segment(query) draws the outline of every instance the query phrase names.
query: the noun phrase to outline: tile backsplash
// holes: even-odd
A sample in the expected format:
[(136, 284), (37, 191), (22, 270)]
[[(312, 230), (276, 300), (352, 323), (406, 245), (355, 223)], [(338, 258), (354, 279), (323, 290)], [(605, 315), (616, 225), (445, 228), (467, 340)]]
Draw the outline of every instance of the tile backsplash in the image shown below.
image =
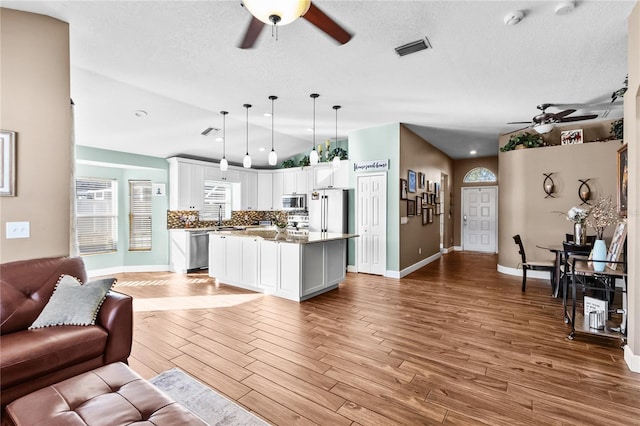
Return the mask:
[[(261, 221), (272, 221), (287, 222), (287, 213), (283, 211), (258, 211), (250, 210), (244, 211), (232, 211), (232, 219), (222, 221), (224, 226), (243, 226), (256, 225)], [(169, 210), (167, 213), (167, 229), (200, 228), (212, 227), (218, 225), (217, 221), (200, 221), (198, 211), (188, 210)]]

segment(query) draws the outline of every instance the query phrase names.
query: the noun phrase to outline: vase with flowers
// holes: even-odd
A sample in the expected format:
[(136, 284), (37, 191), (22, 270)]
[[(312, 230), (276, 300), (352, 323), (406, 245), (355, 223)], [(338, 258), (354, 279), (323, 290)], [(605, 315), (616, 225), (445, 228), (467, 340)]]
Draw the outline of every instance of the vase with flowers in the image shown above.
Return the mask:
[(585, 221), (588, 226), (593, 228), (596, 232), (596, 240), (593, 247), (591, 258), (592, 258), (594, 271), (599, 272), (604, 271), (606, 264), (607, 249), (603, 237), (604, 231), (608, 226), (616, 224), (618, 221), (617, 206), (612, 202), (611, 197), (599, 197), (595, 205), (590, 209), (589, 214)]
[(574, 225), (574, 243), (577, 245), (586, 245), (586, 230), (585, 221), (589, 215), (590, 211), (583, 208), (573, 206), (566, 214), (567, 220), (572, 221)]

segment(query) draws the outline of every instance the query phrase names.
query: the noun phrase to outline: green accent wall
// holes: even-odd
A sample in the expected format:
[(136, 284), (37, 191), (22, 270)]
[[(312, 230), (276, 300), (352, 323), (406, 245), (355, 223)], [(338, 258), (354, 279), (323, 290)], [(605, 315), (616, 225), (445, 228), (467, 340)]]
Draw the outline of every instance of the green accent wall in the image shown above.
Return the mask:
[[(400, 132), (400, 123), (394, 123), (386, 125), (355, 131), (349, 134), (349, 159), (351, 163), (364, 161), (389, 159), (389, 169), (387, 173), (387, 241), (386, 245), (387, 271), (400, 271), (400, 214), (399, 203), (392, 200), (399, 200)], [(349, 198), (349, 233), (355, 233), (355, 190), (351, 188)], [(348, 265), (356, 265), (355, 252), (355, 240), (349, 239), (349, 254)], [(356, 179), (356, 174), (351, 170), (350, 175), (350, 187), (355, 189)]]
[[(169, 205), (168, 188), (169, 167), (166, 159), (162, 158), (113, 151), (77, 145), (76, 150), (76, 177), (116, 179), (118, 191), (118, 248), (117, 252), (105, 254), (82, 256), (88, 271), (108, 269), (127, 270), (136, 270), (136, 266), (145, 266), (144, 270), (149, 270), (156, 266), (165, 270), (169, 262), (169, 236), (166, 222)], [(168, 191), (164, 196), (152, 196), (152, 251), (128, 251), (129, 223), (129, 180), (149, 180), (153, 183), (164, 183)]]

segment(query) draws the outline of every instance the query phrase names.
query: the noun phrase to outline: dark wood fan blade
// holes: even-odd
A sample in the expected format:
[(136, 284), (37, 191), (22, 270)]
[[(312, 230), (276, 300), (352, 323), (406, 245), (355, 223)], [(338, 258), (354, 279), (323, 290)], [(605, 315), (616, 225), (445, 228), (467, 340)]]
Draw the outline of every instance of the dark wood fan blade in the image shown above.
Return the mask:
[(506, 124), (531, 124), (531, 121), (521, 121), (519, 122), (509, 122)]
[(265, 24), (256, 18), (252, 16), (242, 41), (238, 47), (242, 49), (252, 48), (261, 32)]
[(565, 110), (557, 113), (553, 113), (554, 118), (558, 120), (562, 119), (563, 118), (568, 115), (572, 114), (572, 113), (576, 112), (576, 109), (567, 109)]
[(529, 126), (522, 128), (505, 133), (502, 134), (504, 135), (510, 135), (510, 134), (525, 130), (530, 128), (530, 126)]
[(352, 37), (352, 35), (335, 22), (327, 15), (312, 3), (311, 3), (308, 11), (303, 16), (305, 19), (341, 44), (347, 43)]
[(570, 122), (586, 120), (594, 119), (598, 117), (598, 115), (597, 114), (593, 114), (591, 115), (587, 115), (571, 117), (567, 117), (560, 119), (560, 122)]

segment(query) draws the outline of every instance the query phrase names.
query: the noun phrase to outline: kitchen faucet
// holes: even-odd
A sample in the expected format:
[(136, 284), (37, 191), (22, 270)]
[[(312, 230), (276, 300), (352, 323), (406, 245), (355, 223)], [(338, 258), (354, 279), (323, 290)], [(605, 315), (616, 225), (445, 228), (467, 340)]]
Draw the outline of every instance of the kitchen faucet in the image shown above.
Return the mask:
[(222, 226), (222, 205), (219, 205), (219, 215), (218, 226)]

